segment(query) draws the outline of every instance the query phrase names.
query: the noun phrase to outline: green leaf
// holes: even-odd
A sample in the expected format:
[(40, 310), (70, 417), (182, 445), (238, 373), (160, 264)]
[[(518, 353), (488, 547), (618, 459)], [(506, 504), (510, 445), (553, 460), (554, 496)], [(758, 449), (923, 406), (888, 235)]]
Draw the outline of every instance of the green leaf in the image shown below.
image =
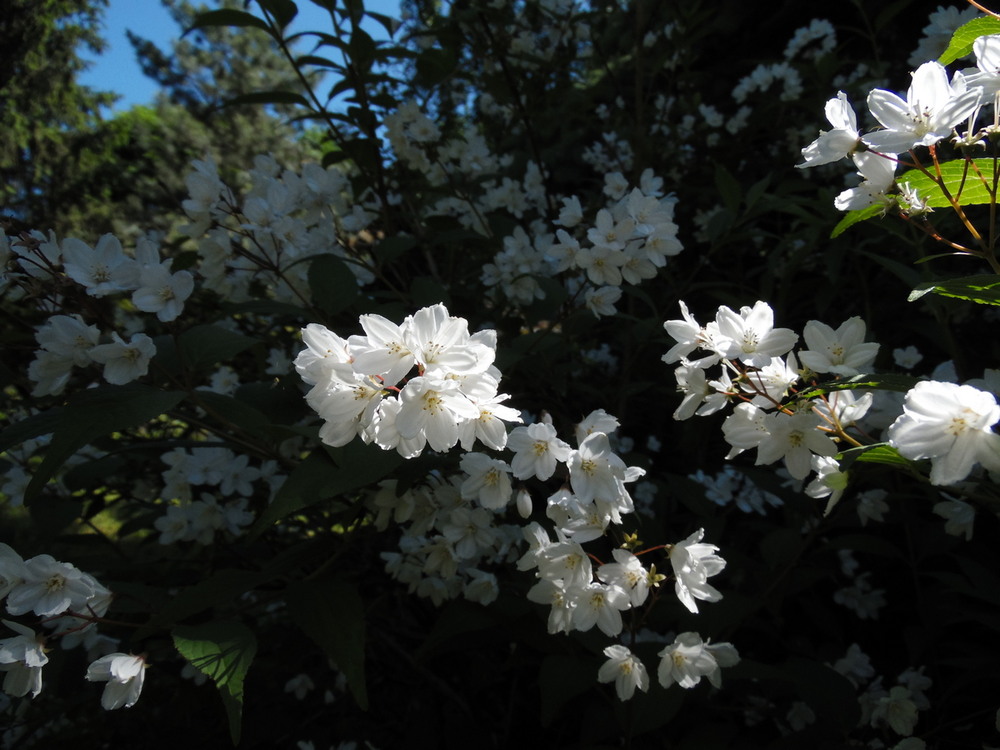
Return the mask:
[(255, 27), (263, 30), (272, 36), (273, 33), (267, 22), (256, 16), (244, 11), (233, 9), (219, 9), (205, 12), (197, 15), (192, 26), (185, 30), (184, 35), (201, 28), (216, 26)]
[(173, 644), (190, 664), (213, 680), (220, 692), (229, 722), (231, 736), (234, 746), (240, 742), (243, 701), (243, 683), (257, 650), (255, 634), (242, 624), (234, 621), (208, 623), (196, 626), (178, 626), (172, 630)]
[(273, 502), (264, 509), (249, 534), (251, 539), (260, 534), (276, 521), (292, 513), (376, 482), (393, 472), (404, 460), (394, 451), (383, 451), (375, 445), (366, 445), (358, 439), (341, 448), (314, 451), (295, 468), (277, 493)]
[(849, 449), (844, 451), (837, 457), (840, 464), (840, 470), (845, 471), (854, 461), (900, 466), (908, 466), (914, 462), (901, 456), (898, 451), (887, 443), (878, 443), (872, 445)]
[(948, 280), (927, 282), (920, 284), (910, 293), (908, 300), (912, 302), (922, 297), (926, 294), (931, 293), (947, 297), (970, 301), (981, 304), (1000, 306), (1000, 275), (989, 274), (957, 278)]
[(383, 14), (367, 11), (366, 15), (370, 18), (381, 24), (391, 38), (402, 25), (400, 21), (392, 17)]
[(800, 399), (810, 399), (825, 393), (843, 390), (868, 389), (887, 390), (904, 393), (910, 390), (923, 379), (914, 376), (891, 373), (881, 374), (861, 374), (840, 380), (826, 381), (796, 395)]
[(270, 423), (268, 417), (258, 410), (245, 402), (231, 396), (207, 391), (197, 391), (197, 403), (204, 408), (212, 416), (226, 420), (247, 431), (260, 437), (266, 438), (270, 435), (266, 429)]
[(446, 79), (455, 69), (457, 65), (457, 59), (453, 52), (444, 49), (434, 48), (429, 48), (420, 53), (416, 60), (417, 81), (420, 86), (432, 87)]
[(45, 456), (25, 490), (24, 501), (29, 503), (68, 459), (80, 449), (95, 439), (117, 431), (142, 425), (176, 406), (184, 397), (184, 392), (162, 391), (139, 384), (131, 384), (123, 386), (102, 386), (74, 394), (60, 411), (51, 442), (46, 451)]
[(336, 663), (338, 669), (344, 674), (353, 695), (360, 708), (367, 711), (368, 703), (365, 675), (365, 619), (364, 604), (355, 586), (347, 582), (330, 578), (299, 581), (291, 585), (286, 593), (286, 601), (293, 621), (312, 640), (323, 649), (324, 653)]
[(330, 254), (316, 256), (311, 262), (308, 271), (308, 280), (314, 304), (327, 314), (332, 315), (348, 307), (358, 296), (358, 284), (355, 276), (343, 261)]
[(235, 569), (222, 569), (196, 584), (183, 589), (154, 615), (151, 619), (136, 632), (136, 638), (141, 639), (160, 629), (174, 624), (179, 621), (210, 609), (220, 604), (225, 604), (234, 600), (261, 583), (265, 577), (259, 572)]
[(28, 440), (53, 433), (62, 419), (63, 408), (58, 407), (33, 415), (9, 425), (0, 432), (0, 454)]
[(370, 35), (359, 27), (353, 29), (348, 47), (352, 62), (363, 71), (367, 71), (371, 67), (376, 51), (376, 44)]
[(739, 182), (725, 167), (720, 164), (716, 164), (715, 168), (714, 179), (715, 185), (723, 202), (731, 214), (736, 214), (742, 199), (742, 187)]
[[(940, 180), (951, 196), (963, 205), (990, 204), (995, 200), (987, 185), (993, 185), (995, 163), (993, 159), (987, 158), (968, 160), (963, 158), (940, 163)], [(935, 208), (948, 207), (952, 205), (939, 184), (935, 172), (930, 168), (931, 176), (917, 169), (908, 170), (897, 177), (897, 184), (907, 183), (917, 190), (928, 206)]]
[(239, 95), (225, 101), (222, 106), (226, 107), (250, 104), (255, 105), (280, 104), (290, 104), (310, 108), (310, 102), (302, 95), (294, 92), (277, 90), (255, 92)]
[[(203, 324), (185, 331), (179, 338), (179, 351), (167, 349), (163, 352), (166, 367), (179, 366), (197, 371), (211, 368), (215, 364), (229, 359), (257, 344), (257, 340), (215, 325)], [(170, 362), (170, 356), (175, 358), (179, 357), (179, 361)]]
[(291, 0), (258, 0), (259, 4), (268, 11), (272, 13), (279, 28), (284, 29), (294, 19), (298, 12), (296, 4)]
[(977, 37), (1000, 33), (1000, 19), (989, 17), (980, 17), (972, 20), (962, 25), (955, 31), (947, 48), (938, 60), (942, 65), (946, 65), (970, 54), (973, 50), (973, 43)]
[(375, 256), (383, 263), (390, 263), (398, 258), (417, 245), (416, 240), (412, 235), (398, 235), (391, 237), (387, 237), (379, 241), (373, 251)]
[(881, 205), (875, 205), (865, 208), (848, 212), (838, 223), (830, 234), (831, 239), (839, 236), (850, 227), (860, 222), (879, 216), (883, 216), (885, 211), (885, 207)]

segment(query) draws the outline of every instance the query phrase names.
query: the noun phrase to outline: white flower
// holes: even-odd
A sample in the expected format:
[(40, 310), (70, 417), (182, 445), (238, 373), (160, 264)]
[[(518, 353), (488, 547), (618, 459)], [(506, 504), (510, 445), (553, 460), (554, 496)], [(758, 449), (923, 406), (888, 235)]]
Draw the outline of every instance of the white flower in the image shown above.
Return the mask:
[(304, 699), (309, 692), (315, 688), (315, 684), (307, 673), (300, 673), (287, 681), (284, 687), (284, 692), (293, 694), (299, 702)]
[(832, 131), (821, 132), (818, 138), (802, 150), (803, 162), (795, 166), (799, 168), (816, 166), (836, 161), (850, 154), (859, 144), (856, 115), (844, 92), (838, 92), (837, 97), (828, 101), (824, 107), (827, 119), (833, 127)]
[(804, 479), (810, 472), (813, 454), (830, 457), (838, 452), (836, 444), (828, 435), (819, 429), (820, 417), (812, 412), (801, 412), (789, 415), (783, 412), (774, 412), (766, 416), (766, 428), (769, 435), (758, 444), (757, 465), (770, 464), (782, 458), (789, 473), (795, 479)]
[(768, 414), (753, 404), (742, 402), (737, 405), (723, 423), (722, 430), (725, 440), (733, 447), (726, 456), (729, 460), (742, 452), (757, 447), (770, 436), (767, 419)]
[(615, 500), (624, 490), (626, 465), (611, 449), (607, 435), (602, 432), (593, 432), (581, 443), (579, 450), (573, 451), (568, 460), (571, 485), (574, 493), (581, 502), (588, 503), (598, 497), (604, 500)]
[(889, 427), (888, 440), (904, 457), (914, 460), (929, 458), (933, 462), (929, 481), (936, 485), (954, 484), (966, 478), (978, 462), (991, 471), (1000, 471), (1000, 437), (990, 429), (1000, 420), (1000, 409), (993, 395), (970, 386), (936, 381), (923, 381), (907, 392), (904, 402), (904, 413)]
[(85, 610), (86, 603), (95, 593), (92, 578), (70, 564), (57, 561), (49, 555), (43, 553), (24, 562), (24, 580), (11, 591), (7, 599), (7, 611), (13, 615), (20, 615), (32, 611), (41, 618), (60, 614), (68, 610), (81, 612)]
[(809, 349), (799, 352), (799, 358), (803, 365), (818, 373), (830, 372), (844, 376), (853, 376), (866, 369), (871, 367), (879, 348), (878, 343), (864, 343), (865, 323), (860, 317), (854, 316), (843, 323), (835, 330), (826, 324), (816, 321), (808, 321), (803, 332), (803, 337)]
[(625, 646), (616, 644), (604, 648), (604, 655), (609, 659), (600, 668), (598, 674), (598, 680), (603, 683), (614, 681), (617, 694), (620, 700), (628, 700), (633, 696), (636, 688), (644, 692), (648, 691), (649, 681), (647, 670), (640, 660)]
[(663, 687), (667, 688), (675, 683), (688, 690), (699, 683), (702, 677), (707, 677), (712, 686), (721, 687), (720, 667), (734, 666), (740, 659), (734, 647), (730, 643), (709, 644), (703, 641), (697, 633), (686, 632), (678, 635), (674, 642), (659, 653), (661, 660), (658, 670), (658, 680)]
[(584, 294), (586, 307), (598, 317), (615, 315), (616, 311), (615, 305), (622, 296), (622, 291), (620, 287), (614, 286), (603, 286), (596, 289), (587, 289)]
[(817, 498), (830, 497), (823, 514), (828, 515), (832, 509), (836, 505), (849, 483), (849, 473), (840, 470), (839, 462), (831, 457), (813, 455), (811, 461), (812, 469), (816, 471), (817, 475), (804, 490), (809, 497)]
[(769, 305), (762, 301), (757, 301), (753, 308), (743, 307), (739, 314), (725, 306), (720, 306), (716, 316), (717, 335), (712, 336), (717, 352), (726, 359), (738, 359), (746, 364), (756, 367), (763, 367), (769, 364), (773, 357), (779, 357), (790, 351), (798, 339), (798, 335), (788, 329), (780, 328), (773, 328), (773, 311)]
[(171, 273), (166, 262), (162, 264), (143, 267), (139, 275), (137, 287), (132, 296), (133, 303), (140, 311), (156, 313), (158, 319), (165, 322), (175, 320), (181, 313), (184, 303), (194, 290), (194, 277), (186, 270)]
[(20, 635), (0, 640), (0, 671), (6, 672), (3, 683), (3, 690), (6, 694), (16, 697), (22, 697), (30, 693), (34, 698), (42, 689), (41, 670), (48, 661), (42, 643), (33, 630), (15, 622), (4, 620), (5, 625)]
[(409, 380), (400, 393), (401, 408), (396, 416), (395, 426), (403, 439), (410, 440), (421, 434), (425, 436), (430, 447), (437, 451), (447, 451), (457, 443), (459, 438), (459, 421), (479, 418), (479, 410), (459, 389), (459, 383), (454, 380), (444, 380), (421, 376)]
[(142, 656), (135, 656), (122, 653), (112, 653), (98, 659), (89, 666), (86, 675), (87, 681), (106, 681), (107, 685), (102, 693), (101, 704), (105, 710), (113, 710), (122, 707), (131, 707), (136, 703), (140, 695), (144, 681), (145, 661)]
[(884, 513), (888, 511), (889, 507), (884, 499), (888, 494), (885, 490), (876, 488), (860, 493), (857, 498), (857, 512), (862, 526), (865, 526), (870, 519), (879, 522), (884, 522)]
[(591, 582), (574, 590), (571, 596), (571, 601), (574, 608), (572, 614), (572, 623), (575, 629), (586, 632), (596, 624), (603, 633), (611, 637), (618, 635), (622, 629), (621, 611), (631, 607), (627, 592), (615, 585), (609, 585), (597, 582)]
[(7, 596), (11, 590), (24, 581), (25, 572), (23, 559), (8, 545), (0, 543), (0, 599)]
[(543, 422), (538, 422), (525, 426), (519, 426), (512, 430), (508, 438), (507, 447), (515, 453), (511, 463), (513, 474), (517, 479), (525, 479), (534, 476), (543, 481), (552, 477), (558, 463), (566, 463), (572, 451), (570, 446), (558, 438), (555, 428), (550, 424)]
[(157, 353), (151, 337), (141, 333), (134, 334), (128, 344), (116, 333), (112, 333), (112, 343), (95, 346), (89, 352), (90, 357), (96, 362), (104, 365), (104, 377), (110, 384), (123, 385), (147, 374), (150, 360)]
[(910, 692), (905, 686), (893, 686), (887, 696), (880, 697), (871, 715), (871, 723), (873, 727), (881, 726), (886, 724), (896, 733), (903, 736), (911, 735), (918, 718), (917, 707), (910, 698)]
[(1000, 92), (1000, 35), (989, 35), (976, 38), (973, 43), (973, 50), (976, 56), (978, 72), (967, 76), (967, 83), (971, 86), (977, 86), (983, 89), (985, 95), (992, 95)]
[(46, 323), (36, 332), (36, 339), (43, 349), (66, 359), (76, 366), (85, 366), (91, 362), (90, 351), (98, 343), (100, 332), (96, 325), (86, 325), (78, 314), (73, 316), (59, 315), (51, 316)]
[(406, 341), (407, 336), (403, 329), (382, 316), (371, 314), (360, 316), (359, 322), (366, 333), (366, 337), (353, 336), (349, 341), (353, 367), (358, 374), (380, 376), (388, 386), (394, 385), (406, 375), (414, 365), (415, 359)]
[[(626, 591), (629, 595), (631, 604), (636, 607), (641, 606), (647, 599), (651, 585), (655, 585), (656, 574), (646, 569), (634, 554), (624, 549), (614, 549), (612, 554), (616, 562), (601, 565), (597, 571), (598, 578), (605, 583), (614, 584)], [(663, 579), (662, 575), (657, 577)]]
[(953, 127), (970, 116), (980, 105), (983, 89), (974, 87), (963, 91), (949, 82), (947, 72), (940, 63), (932, 61), (923, 64), (913, 74), (906, 101), (893, 92), (877, 89), (869, 94), (868, 105), (872, 115), (887, 129), (863, 135), (864, 142), (876, 152), (895, 154), (920, 146), (930, 146), (950, 136)]
[(99, 239), (96, 248), (91, 248), (79, 239), (69, 238), (63, 241), (62, 247), (65, 271), (70, 278), (87, 288), (88, 295), (102, 297), (114, 292), (131, 288), (135, 279), (135, 262), (126, 256), (118, 239), (112, 235), (106, 234)]
[(716, 575), (724, 569), (726, 564), (724, 559), (715, 554), (719, 548), (714, 545), (701, 543), (705, 529), (700, 529), (685, 540), (674, 544), (670, 550), (669, 557), (676, 578), (675, 585), (675, 592), (679, 599), (691, 613), (698, 613), (696, 599), (715, 602), (722, 598), (722, 594), (706, 582), (707, 578)]
[(888, 155), (882, 155), (872, 152), (855, 153), (852, 158), (863, 180), (858, 186), (841, 192), (835, 199), (834, 204), (837, 209), (843, 211), (859, 210), (875, 205), (888, 206), (891, 200), (887, 195), (895, 180), (896, 161)]
[(933, 513), (945, 519), (945, 532), (950, 535), (957, 536), (965, 536), (966, 541), (971, 540), (975, 515), (975, 509), (972, 505), (954, 498), (935, 504), (932, 509)]
[(896, 365), (904, 369), (911, 369), (923, 359), (923, 355), (917, 350), (915, 346), (911, 345), (904, 348), (897, 348), (893, 350), (893, 360)]
[(470, 476), (461, 485), (461, 496), (466, 499), (477, 499), (484, 509), (495, 510), (503, 509), (509, 502), (512, 496), (512, 487), (509, 474), (511, 469), (507, 463), (490, 457), (481, 453), (467, 453), (461, 459), (460, 468)]

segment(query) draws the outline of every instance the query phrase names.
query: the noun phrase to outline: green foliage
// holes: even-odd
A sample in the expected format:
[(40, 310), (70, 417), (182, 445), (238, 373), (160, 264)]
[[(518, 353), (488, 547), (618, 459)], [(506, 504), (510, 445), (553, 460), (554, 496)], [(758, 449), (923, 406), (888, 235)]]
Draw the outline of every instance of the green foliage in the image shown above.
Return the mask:
[[(26, 504), (41, 493), (46, 484), (72, 455), (91, 442), (114, 431), (139, 426), (177, 405), (183, 397), (184, 393), (159, 391), (137, 383), (121, 386), (107, 386), (74, 394), (53, 420), (50, 414), (32, 424), (30, 434), (40, 435), (39, 429), (52, 428), (52, 439), (42, 462), (37, 468), (24, 494)], [(0, 442), (9, 445), (10, 437), (6, 431), (0, 438)], [(18, 430), (13, 437), (20, 437), (23, 433)]]
[(941, 64), (946, 65), (972, 53), (974, 40), (982, 36), (1000, 33), (1000, 19), (993, 17), (980, 17), (967, 22), (957, 29), (953, 35), (946, 50), (938, 59)]
[(353, 696), (360, 708), (368, 710), (368, 700), (365, 676), (365, 617), (364, 604), (355, 586), (340, 579), (327, 576), (295, 583), (287, 591), (286, 598), (293, 621), (308, 637), (314, 641), (345, 675)]
[(55, 227), (65, 206), (75, 204), (73, 176), (108, 157), (104, 148), (94, 146), (93, 135), (99, 128), (99, 109), (115, 100), (111, 93), (93, 91), (76, 83), (76, 75), (85, 67), (76, 50), (83, 45), (97, 52), (104, 46), (97, 29), (107, 0), (9, 0), (4, 6), (0, 27), (0, 113), (4, 123), (4, 134), (0, 141), (0, 205), (5, 213), (23, 222), (20, 227)]
[(930, 293), (936, 294), (941, 296), (964, 300), (987, 305), (1000, 305), (1000, 275), (990, 274), (926, 282), (919, 285), (911, 292), (908, 298), (911, 302), (921, 298)]
[(942, 162), (932, 167), (909, 170), (898, 176), (899, 183), (909, 183), (932, 208), (951, 207), (955, 201), (963, 205), (987, 204), (995, 201), (996, 160), (991, 158), (959, 159)]
[(846, 213), (843, 219), (839, 221), (830, 234), (831, 239), (838, 237), (849, 228), (860, 222), (866, 221), (872, 218), (884, 216), (886, 212), (886, 207), (881, 205), (874, 205), (861, 209), (853, 210)]
[(257, 649), (256, 639), (252, 631), (243, 624), (232, 621), (192, 626), (176, 626), (172, 632), (174, 645), (193, 667), (213, 680), (219, 691), (227, 714), (233, 745), (239, 744), (242, 732), (241, 727), (244, 693), (244, 681)]

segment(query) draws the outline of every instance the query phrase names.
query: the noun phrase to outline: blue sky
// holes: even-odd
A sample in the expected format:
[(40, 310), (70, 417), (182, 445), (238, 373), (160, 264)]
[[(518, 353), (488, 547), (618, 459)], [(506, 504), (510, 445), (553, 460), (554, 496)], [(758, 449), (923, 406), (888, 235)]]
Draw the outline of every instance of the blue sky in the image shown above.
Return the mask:
[[(122, 96), (113, 108), (118, 111), (127, 109), (133, 105), (149, 103), (156, 93), (156, 84), (142, 74), (126, 35), (126, 29), (154, 42), (162, 49), (168, 49), (171, 39), (177, 38), (182, 32), (158, 0), (111, 0), (105, 13), (103, 34), (108, 43), (106, 51), (97, 58), (85, 53), (84, 58), (93, 60), (91, 68), (80, 76), (79, 81), (96, 89), (114, 91)], [(307, 0), (297, 0), (299, 14), (292, 25), (293, 31), (324, 29), (329, 24), (327, 13)], [(399, 15), (399, 0), (366, 0), (365, 7), (372, 11), (395, 17)], [(386, 38), (385, 32), (379, 24), (372, 24), (365, 27), (374, 38)], [(211, 0), (204, 0), (211, 7), (215, 5)]]

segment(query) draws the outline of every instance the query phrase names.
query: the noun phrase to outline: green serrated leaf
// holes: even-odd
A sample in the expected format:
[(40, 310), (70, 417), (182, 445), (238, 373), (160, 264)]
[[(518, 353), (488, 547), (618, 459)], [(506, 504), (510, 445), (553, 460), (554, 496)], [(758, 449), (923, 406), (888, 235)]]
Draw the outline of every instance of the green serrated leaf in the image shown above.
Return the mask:
[(52, 440), (24, 493), (25, 503), (29, 503), (70, 457), (93, 440), (116, 431), (142, 425), (176, 406), (184, 397), (184, 392), (162, 391), (139, 384), (130, 384), (123, 386), (103, 386), (78, 393), (70, 397), (64, 408), (59, 411)]
[(242, 624), (234, 621), (225, 621), (193, 626), (178, 626), (173, 629), (172, 636), (175, 647), (190, 664), (213, 680), (221, 695), (228, 718), (231, 736), (234, 746), (240, 742), (243, 701), (243, 683), (257, 650), (255, 634)]
[(972, 53), (974, 41), (981, 36), (1000, 33), (1000, 19), (992, 17), (982, 17), (971, 20), (959, 27), (954, 33), (947, 48), (937, 61), (943, 65), (947, 65)]
[(941, 186), (941, 183), (951, 196), (963, 205), (991, 204), (995, 199), (988, 188), (993, 185), (995, 164), (993, 159), (985, 158), (969, 160), (963, 158), (940, 163), (940, 185), (933, 168), (928, 170), (930, 175), (916, 169), (909, 170), (898, 176), (897, 180), (899, 184), (907, 183), (918, 191), (927, 206), (934, 208), (948, 207), (952, 205)]
[(1000, 306), (1000, 275), (989, 274), (965, 277), (941, 281), (926, 282), (917, 286), (909, 295), (908, 300), (912, 302), (929, 293), (933, 293), (942, 296), (970, 301), (981, 304)]
[(184, 35), (201, 28), (217, 26), (248, 27), (259, 28), (272, 35), (273, 33), (267, 22), (256, 16), (244, 11), (233, 9), (219, 9), (205, 12), (196, 16), (191, 27), (185, 30)]
[(831, 239), (839, 236), (850, 227), (860, 222), (865, 221), (878, 216), (880, 217), (884, 215), (885, 209), (883, 205), (875, 205), (865, 208), (848, 212), (838, 223), (830, 234)]
[(355, 586), (345, 581), (328, 578), (299, 581), (291, 585), (286, 593), (286, 600), (292, 620), (312, 640), (323, 649), (324, 653), (336, 663), (337, 667), (345, 676), (352, 694), (361, 710), (367, 710), (368, 702), (365, 675), (365, 615), (363, 601)]

